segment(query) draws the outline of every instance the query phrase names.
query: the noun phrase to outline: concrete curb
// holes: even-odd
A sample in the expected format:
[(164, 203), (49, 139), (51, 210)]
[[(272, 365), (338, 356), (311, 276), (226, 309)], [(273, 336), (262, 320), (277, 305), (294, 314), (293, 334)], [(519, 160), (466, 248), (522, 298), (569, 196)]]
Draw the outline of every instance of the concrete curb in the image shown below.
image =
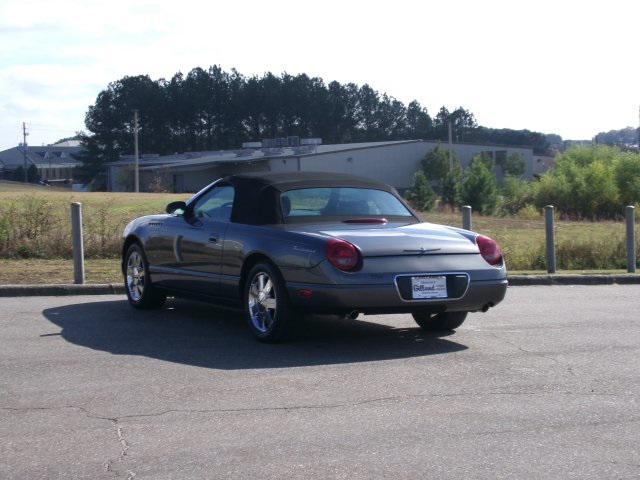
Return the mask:
[(556, 274), (554, 275), (514, 275), (508, 277), (509, 285), (512, 286), (552, 285), (601, 285), (624, 284), (640, 284), (640, 275), (636, 274), (598, 275), (562, 274)]
[[(50, 296), (81, 295), (102, 295), (125, 294), (124, 286), (120, 284), (42, 284), (40, 285), (0, 285), (0, 297)], [(560, 285), (602, 285), (625, 284), (640, 284), (640, 274), (612, 275), (597, 275), (562, 274), (558, 275), (514, 275), (508, 277), (509, 286)]]
[(120, 284), (41, 284), (39, 285), (0, 285), (0, 297), (46, 296), (84, 295), (96, 295), (125, 294), (124, 285)]

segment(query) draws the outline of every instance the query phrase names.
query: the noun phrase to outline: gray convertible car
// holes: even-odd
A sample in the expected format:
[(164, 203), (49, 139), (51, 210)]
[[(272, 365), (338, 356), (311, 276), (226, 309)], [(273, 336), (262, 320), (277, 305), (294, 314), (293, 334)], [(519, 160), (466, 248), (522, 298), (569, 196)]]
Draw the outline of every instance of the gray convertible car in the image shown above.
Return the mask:
[(313, 173), (289, 173), (285, 174), (235, 175), (220, 179), (199, 192), (186, 202), (169, 203), (166, 214), (140, 217), (125, 227), (122, 266), (128, 300), (136, 308), (160, 307), (168, 296), (184, 296), (242, 308), (250, 329), (262, 341), (278, 341), (304, 313), (336, 314), (355, 319), (359, 314), (411, 313), (419, 326), (427, 330), (453, 330), (462, 324), (468, 312), (485, 311), (503, 300), (507, 288), (506, 269), (500, 247), (492, 239), (467, 230), (423, 222), (391, 186), (348, 175)]

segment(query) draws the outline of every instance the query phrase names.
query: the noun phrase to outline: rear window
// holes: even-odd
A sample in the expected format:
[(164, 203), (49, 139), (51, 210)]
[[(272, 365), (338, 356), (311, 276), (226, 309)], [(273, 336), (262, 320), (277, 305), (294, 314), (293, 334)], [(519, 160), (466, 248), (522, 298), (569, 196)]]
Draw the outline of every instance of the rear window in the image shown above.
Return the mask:
[(392, 194), (382, 190), (358, 188), (335, 187), (327, 188), (312, 188), (289, 190), (281, 194), (281, 206), (285, 220), (300, 217), (383, 217), (412, 217), (411, 212)]

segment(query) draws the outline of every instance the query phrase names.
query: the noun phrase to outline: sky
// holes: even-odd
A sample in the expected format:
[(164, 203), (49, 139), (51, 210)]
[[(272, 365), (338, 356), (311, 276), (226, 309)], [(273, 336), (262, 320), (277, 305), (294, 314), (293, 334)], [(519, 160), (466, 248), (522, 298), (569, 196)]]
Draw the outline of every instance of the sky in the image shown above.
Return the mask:
[(442, 104), (451, 109), (461, 105), (473, 112), (479, 124), (499, 128), (527, 129), (562, 135), (566, 139), (588, 139), (602, 131), (638, 125), (638, 109), (640, 105), (640, 2), (636, 0), (581, 1), (553, 0), (360, 1), (350, 0), (313, 2), (295, 1), (177, 1), (0, 0), (0, 150), (14, 146), (22, 139), (22, 122), (26, 122), (30, 145), (44, 145), (84, 129), (84, 114), (105, 85), (126, 75), (148, 74), (153, 78), (169, 78), (176, 72), (217, 64), (228, 70), (234, 68), (246, 75), (274, 72), (303, 73), (330, 81), (365, 83), (406, 103), (416, 98), (433, 116)]

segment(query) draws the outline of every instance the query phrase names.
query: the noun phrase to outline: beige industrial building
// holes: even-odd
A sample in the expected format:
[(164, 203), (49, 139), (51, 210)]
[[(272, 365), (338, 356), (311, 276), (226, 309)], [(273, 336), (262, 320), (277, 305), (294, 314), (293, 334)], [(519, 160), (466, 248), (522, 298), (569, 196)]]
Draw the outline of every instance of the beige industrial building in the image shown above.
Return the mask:
[[(420, 163), (426, 154), (438, 146), (447, 150), (449, 145), (431, 141), (414, 140), (324, 145), (317, 139), (302, 139), (293, 146), (273, 146), (272, 142), (251, 142), (243, 145), (243, 149), (222, 151), (194, 152), (164, 156), (152, 155), (143, 155), (139, 161), (141, 191), (162, 190), (176, 192), (195, 192), (216, 179), (227, 175), (248, 172), (279, 172), (310, 171), (347, 173), (370, 178), (390, 184), (401, 190), (410, 187), (415, 173), (420, 167)], [(540, 165), (531, 148), (465, 144), (455, 143), (451, 148), (464, 167), (468, 166), (474, 156), (485, 153), (495, 159), (515, 153), (521, 155), (526, 165), (525, 177), (529, 178), (539, 173)], [(125, 191), (133, 189), (133, 157), (127, 156), (116, 162), (110, 163), (108, 167), (108, 185), (110, 191)], [(499, 176), (503, 173), (496, 166), (495, 173)]]

